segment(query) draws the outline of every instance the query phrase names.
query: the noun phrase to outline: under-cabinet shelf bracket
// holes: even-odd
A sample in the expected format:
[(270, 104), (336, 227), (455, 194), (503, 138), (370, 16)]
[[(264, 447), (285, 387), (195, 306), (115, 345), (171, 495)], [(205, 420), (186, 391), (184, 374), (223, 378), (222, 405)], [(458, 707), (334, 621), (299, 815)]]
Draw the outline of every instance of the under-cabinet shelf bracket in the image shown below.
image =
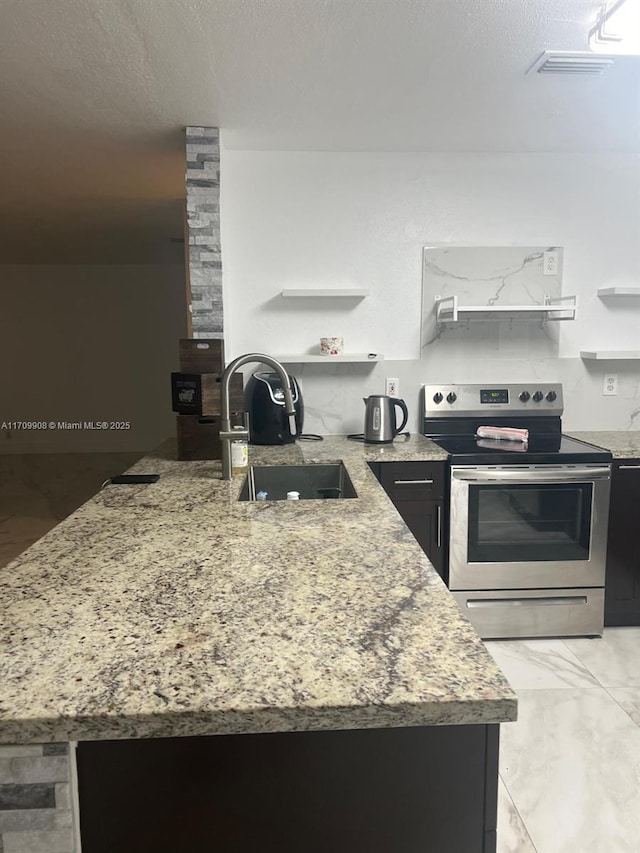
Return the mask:
[(573, 295), (556, 297), (545, 295), (544, 304), (548, 311), (545, 320), (552, 321), (575, 320), (577, 311), (577, 296)]
[(448, 322), (458, 322), (458, 295), (444, 297), (437, 295), (434, 300), (436, 307), (436, 321), (438, 324)]
[(543, 304), (515, 305), (460, 305), (456, 295), (444, 297), (436, 296), (434, 300), (436, 308), (436, 320), (437, 324), (450, 323), (455, 323), (462, 319), (464, 314), (468, 320), (473, 316), (479, 319), (498, 319), (498, 315), (505, 315), (512, 318), (520, 317), (522, 319), (542, 317), (542, 321), (552, 321), (571, 320), (575, 319), (577, 307), (577, 299), (575, 295), (570, 296), (552, 297), (546, 293)]

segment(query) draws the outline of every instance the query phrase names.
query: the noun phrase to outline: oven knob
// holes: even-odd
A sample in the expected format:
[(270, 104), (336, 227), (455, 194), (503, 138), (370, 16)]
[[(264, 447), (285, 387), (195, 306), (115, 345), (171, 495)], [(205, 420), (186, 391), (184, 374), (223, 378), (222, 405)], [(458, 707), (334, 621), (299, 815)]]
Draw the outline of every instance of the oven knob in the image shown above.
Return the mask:
[(437, 392), (433, 397), (433, 402), (437, 404), (439, 404), (443, 399), (443, 395), (439, 392)]
[(448, 403), (452, 404), (456, 401), (457, 397), (457, 396), (454, 392), (450, 392), (447, 396), (446, 398)]
[(555, 391), (549, 391), (546, 396), (546, 400), (550, 402), (552, 402), (556, 399), (557, 395)]
[(519, 400), (522, 402), (527, 402), (530, 398), (530, 393), (526, 391), (522, 391), (519, 396)]
[(544, 394), (540, 391), (536, 391), (533, 395), (533, 400), (536, 402), (540, 402), (543, 398)]

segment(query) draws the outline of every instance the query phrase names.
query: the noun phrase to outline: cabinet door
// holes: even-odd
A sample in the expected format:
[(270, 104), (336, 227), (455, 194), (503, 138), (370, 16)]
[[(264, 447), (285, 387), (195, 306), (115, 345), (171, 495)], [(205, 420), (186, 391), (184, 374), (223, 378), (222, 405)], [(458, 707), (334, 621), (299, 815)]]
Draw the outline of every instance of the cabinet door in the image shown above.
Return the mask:
[(444, 577), (443, 543), (444, 539), (444, 503), (442, 499), (445, 491), (445, 462), (437, 460), (429, 461), (387, 462), (379, 463), (379, 470), (372, 469), (376, 475), (404, 521), (440, 575)]
[(443, 577), (443, 501), (393, 501), (403, 520), (439, 574)]
[(640, 459), (618, 460), (613, 463), (607, 556), (605, 596), (605, 626), (640, 625), (640, 550), (637, 543), (638, 530), (640, 526)]

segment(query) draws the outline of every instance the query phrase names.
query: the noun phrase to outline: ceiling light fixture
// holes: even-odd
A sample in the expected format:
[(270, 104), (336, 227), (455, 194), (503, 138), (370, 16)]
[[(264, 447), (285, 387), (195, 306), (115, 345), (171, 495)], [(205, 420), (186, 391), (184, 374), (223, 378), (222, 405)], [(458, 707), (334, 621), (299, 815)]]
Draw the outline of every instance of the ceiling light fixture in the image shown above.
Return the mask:
[(640, 55), (640, 0), (616, 0), (605, 5), (600, 10), (596, 24), (589, 32), (589, 45), (592, 51), (603, 53), (622, 55)]

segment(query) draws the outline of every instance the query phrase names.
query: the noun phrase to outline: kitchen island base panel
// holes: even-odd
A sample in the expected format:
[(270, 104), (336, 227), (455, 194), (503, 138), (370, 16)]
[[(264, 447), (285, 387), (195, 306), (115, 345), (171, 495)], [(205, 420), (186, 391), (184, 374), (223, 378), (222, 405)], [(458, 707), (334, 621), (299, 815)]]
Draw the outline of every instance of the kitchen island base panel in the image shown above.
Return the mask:
[(307, 732), (91, 742), (79, 743), (77, 752), (83, 853), (174, 853), (178, 850), (218, 853), (348, 853), (461, 853), (496, 853), (496, 833), (499, 725), (495, 724), (341, 731)]

